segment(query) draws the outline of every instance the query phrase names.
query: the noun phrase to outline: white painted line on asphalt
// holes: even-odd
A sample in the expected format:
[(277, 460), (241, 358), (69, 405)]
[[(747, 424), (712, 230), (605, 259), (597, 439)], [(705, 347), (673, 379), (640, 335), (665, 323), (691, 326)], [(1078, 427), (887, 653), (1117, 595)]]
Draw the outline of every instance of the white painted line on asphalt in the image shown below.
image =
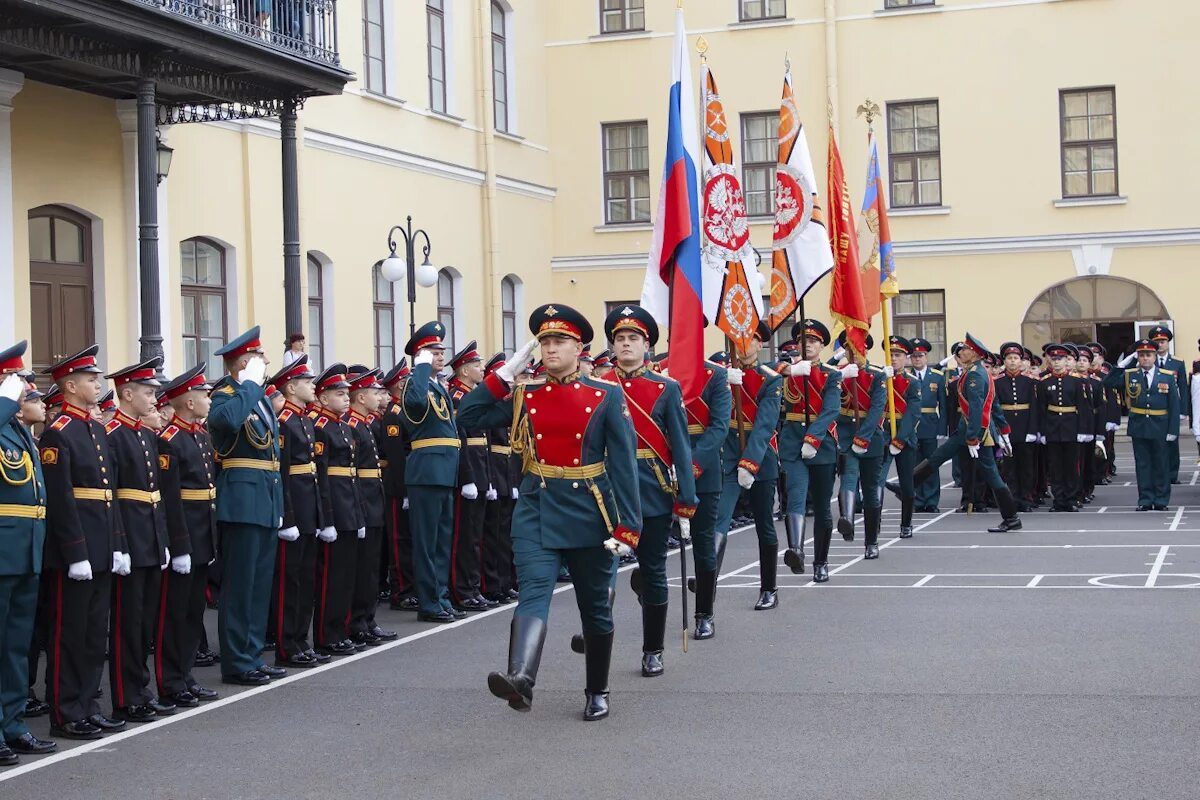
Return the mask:
[(954, 487), (954, 483), (955, 482), (951, 481), (939, 487), (943, 490), (949, 489)]
[(1107, 511), (1109, 507), (1107, 506), (1101, 506), (1097, 513), (1103, 514)]
[(1159, 550), (1145, 583), (1146, 588), (1154, 588), (1171, 546), (1163, 545)]
[[(1123, 533), (1150, 533), (1161, 534), (1163, 529), (1130, 529), (1126, 528), (1114, 529), (1072, 529), (1068, 530), (1056, 529), (1033, 529), (1026, 527), (1020, 530), (1018, 534), (1081, 534), (1098, 535)], [(982, 533), (980, 529), (955, 529), (951, 530), (942, 530), (930, 531), (928, 535), (947, 535), (974, 534)], [(1179, 528), (1174, 532), (1187, 533), (1200, 533), (1200, 528)]]
[(912, 584), (912, 588), (918, 588), (924, 586), (935, 577), (935, 575), (927, 574), (916, 582), (917, 583)]
[(1170, 525), (1170, 530), (1174, 531), (1178, 530), (1179, 525), (1184, 513), (1185, 507), (1186, 506), (1180, 505), (1177, 509), (1173, 520)]
[(1026, 584), (1026, 588), (1033, 588), (1037, 587), (1040, 582), (1045, 576), (1041, 574), (1035, 576)]
[(1200, 475), (1200, 471), (1193, 471), (1189, 484), (1190, 486), (1194, 486), (1197, 484), (1197, 480)]
[[(1057, 549), (1061, 550), (1082, 549), (1137, 549), (1144, 550), (1146, 546), (1155, 547), (1165, 546), (1146, 543), (1140, 544), (1009, 544), (984, 545), (972, 544), (951, 545), (929, 544), (920, 543), (911, 545), (900, 551), (909, 554), (927, 550), (958, 549), (966, 550), (987, 549)], [(1164, 545), (1173, 548), (1200, 547), (1200, 543), (1176, 544)], [(1145, 564), (1150, 567), (1150, 561)]]
[(1131, 482), (1127, 482), (1129, 481), (1123, 483), (1124, 488), (1125, 487), (1127, 487), (1131, 486)]

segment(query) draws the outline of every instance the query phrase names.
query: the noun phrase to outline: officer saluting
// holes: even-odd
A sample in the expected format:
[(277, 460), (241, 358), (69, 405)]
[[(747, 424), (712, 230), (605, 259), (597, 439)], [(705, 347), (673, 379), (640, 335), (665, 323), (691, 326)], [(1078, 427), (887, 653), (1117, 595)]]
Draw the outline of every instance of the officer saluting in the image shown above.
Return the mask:
[(18, 754), (42, 754), (56, 750), (56, 743), (33, 737), (22, 718), (26, 706), (30, 644), (32, 640), (45, 535), (46, 491), (35, 441), (17, 417), (29, 386), (21, 375), (27, 342), (22, 341), (0, 353), (0, 437), (0, 478), (0, 522), (4, 527), (4, 535), (0, 542), (0, 735), (0, 766), (17, 764)]
[[(1156, 346), (1156, 370), (1173, 378), (1178, 396), (1179, 408), (1178, 414), (1182, 416), (1191, 414), (1190, 392), (1186, 375), (1186, 364), (1170, 355), (1170, 343), (1173, 339), (1173, 332), (1167, 326), (1159, 325), (1152, 328), (1149, 333), (1149, 338)], [(1179, 484), (1180, 454), (1178, 438), (1177, 436), (1167, 444), (1169, 477), (1172, 484)], [(1178, 433), (1173, 427), (1171, 433)]]
[(217, 483), (217, 517), (220, 528), (222, 570), (218, 620), (223, 681), (234, 684), (259, 685), (286, 674), (286, 670), (266, 665), (262, 659), (278, 531), (282, 523), (282, 490), (279, 469), (278, 424), (261, 384), (266, 374), (267, 361), (261, 347), (259, 326), (255, 326), (218, 350), (229, 376), (224, 384), (213, 393), (211, 409), (207, 424), (221, 468)]
[[(613, 642), (613, 621), (607, 595), (616, 567), (612, 552), (622, 544), (636, 548), (641, 530), (634, 433), (622, 394), (609, 383), (581, 375), (578, 361), (583, 341), (593, 339), (592, 326), (575, 309), (554, 303), (533, 310), (529, 326), (535, 337), (464, 399), (459, 412), (464, 426), (488, 428), (511, 423), (513, 451), (522, 453), (524, 474), (513, 518), (512, 537), (521, 595), (511, 624), (508, 670), (488, 675), (489, 690), (516, 710), (529, 711), (545, 637), (549, 607), (560, 565), (566, 563), (573, 579), (585, 640), (586, 676), (584, 720), (596, 720), (608, 716), (608, 678)], [(533, 349), (538, 346), (547, 371), (545, 383), (511, 386)]]
[(1123, 390), (1129, 410), (1127, 429), (1133, 445), (1138, 492), (1138, 511), (1167, 510), (1171, 492), (1169, 445), (1176, 440), (1179, 428), (1180, 404), (1174, 376), (1159, 369), (1156, 343), (1142, 338), (1135, 345), (1138, 368), (1128, 369), (1132, 354), (1118, 361), (1118, 367), (1104, 380), (1107, 387)]

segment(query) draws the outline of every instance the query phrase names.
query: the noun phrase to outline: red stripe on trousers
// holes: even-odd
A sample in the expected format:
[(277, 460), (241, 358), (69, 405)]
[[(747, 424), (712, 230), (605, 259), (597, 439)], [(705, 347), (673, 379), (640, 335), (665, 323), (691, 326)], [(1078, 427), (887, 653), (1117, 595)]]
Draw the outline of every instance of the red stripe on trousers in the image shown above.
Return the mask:
[(53, 663), (51, 667), (52, 681), (48, 682), (52, 687), (53, 697), (50, 701), (52, 714), (56, 724), (61, 725), (64, 721), (60, 708), (61, 696), (61, 650), (63, 603), (63, 573), (60, 569), (56, 575), (56, 590), (55, 630), (53, 640)]
[(324, 617), (327, 600), (328, 578), (331, 544), (324, 541), (321, 545), (324, 551), (324, 556), (322, 570), (322, 579), (319, 606), (319, 611), (317, 615), (318, 624), (314, 640), (319, 639), (316, 643), (322, 646), (326, 645)]
[(163, 572), (161, 583), (160, 599), (156, 632), (155, 662), (158, 687), (160, 696), (165, 695), (165, 687), (163, 681), (163, 668), (162, 661), (164, 648), (164, 634), (168, 587), (171, 569), (169, 568)]
[(114, 700), (116, 707), (121, 708), (125, 707), (124, 688), (122, 674), (122, 649), (121, 620), (122, 592), (122, 580), (120, 576), (115, 576), (115, 593), (113, 629), (114, 635), (113, 650), (116, 693)]
[(400, 500), (395, 498), (391, 501), (392, 515), (392, 537), (394, 573), (397, 584), (397, 588), (402, 594), (405, 589), (401, 566), (398, 519), (401, 508)]

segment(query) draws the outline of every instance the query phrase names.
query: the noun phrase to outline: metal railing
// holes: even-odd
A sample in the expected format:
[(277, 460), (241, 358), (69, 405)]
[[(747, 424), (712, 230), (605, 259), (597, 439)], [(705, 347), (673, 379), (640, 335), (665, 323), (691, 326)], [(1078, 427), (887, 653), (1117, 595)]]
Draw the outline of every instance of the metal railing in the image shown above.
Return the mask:
[(198, 23), (215, 27), (231, 35), (258, 42), (298, 56), (332, 65), (338, 65), (336, 0), (132, 0), (156, 8), (165, 13), (188, 18)]

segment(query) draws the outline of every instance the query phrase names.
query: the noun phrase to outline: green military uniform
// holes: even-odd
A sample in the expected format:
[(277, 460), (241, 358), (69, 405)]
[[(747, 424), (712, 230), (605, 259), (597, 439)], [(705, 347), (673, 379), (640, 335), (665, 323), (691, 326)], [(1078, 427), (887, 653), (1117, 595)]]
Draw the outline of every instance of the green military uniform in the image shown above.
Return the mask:
[[(910, 369), (912, 376), (920, 390), (918, 421), (916, 427), (916, 447), (921, 458), (928, 458), (938, 447), (938, 437), (946, 435), (946, 422), (943, 408), (946, 398), (946, 376), (941, 369), (927, 365), (923, 370)], [(941, 483), (938, 475), (934, 474), (918, 485), (914, 486), (914, 502), (916, 512), (937, 513), (940, 500)], [(914, 352), (922, 351), (929, 354), (933, 346), (924, 338), (914, 337), (911, 341)]]
[[(1147, 371), (1140, 367), (1114, 370), (1105, 380), (1106, 386), (1123, 390), (1129, 410), (1127, 429), (1133, 445), (1138, 492), (1138, 510), (1166, 510), (1170, 500), (1171, 488), (1169, 455), (1171, 443), (1179, 430), (1180, 404), (1175, 377), (1160, 369), (1157, 363)], [(1138, 351), (1148, 351), (1154, 348), (1153, 342), (1142, 340), (1136, 344)]]
[[(276, 540), (283, 516), (282, 486), (279, 471), (278, 423), (261, 384), (232, 376), (213, 395), (207, 424), (221, 468), (217, 481), (217, 520), (220, 532), (222, 572), (218, 620), (223, 677), (228, 681), (261, 684), (268, 678), (261, 655), (264, 645), (276, 551)], [(262, 352), (257, 325), (214, 353), (230, 361), (247, 352)]]
[[(1157, 370), (1173, 378), (1178, 396), (1180, 416), (1191, 415), (1191, 398), (1186, 365), (1180, 360), (1170, 355), (1156, 354)], [(1177, 436), (1167, 443), (1167, 453), (1170, 484), (1178, 484), (1180, 467), (1180, 444)], [(1160, 325), (1150, 329), (1149, 339), (1157, 346), (1164, 342), (1170, 342), (1173, 338), (1173, 332), (1165, 326)], [(1177, 433), (1177, 428), (1172, 428), (1171, 433)]]
[[(838, 494), (839, 510), (838, 530), (846, 541), (854, 540), (854, 509), (857, 491), (861, 485), (867, 558), (873, 558), (881, 519), (880, 472), (882, 460), (890, 434), (883, 436), (883, 420), (887, 402), (887, 379), (883, 370), (870, 364), (859, 368), (856, 376), (843, 379), (841, 407), (837, 423), (839, 448), (842, 458), (842, 471)], [(872, 337), (867, 336), (868, 351), (873, 345)]]
[[(919, 453), (916, 430), (922, 414), (921, 402), (922, 394), (920, 382), (909, 370), (901, 374), (895, 375), (892, 382), (893, 396), (892, 406), (896, 414), (896, 425), (894, 438), (891, 433), (891, 422), (885, 417), (883, 428), (884, 436), (890, 440), (883, 456), (879, 479), (881, 487), (886, 480), (891, 461), (895, 459), (901, 491), (901, 516), (899, 538), (910, 538), (913, 534), (912, 520), (915, 504), (915, 487), (912, 477)], [(903, 352), (911, 357), (914, 346), (912, 341), (894, 335), (889, 338), (890, 352)]]

